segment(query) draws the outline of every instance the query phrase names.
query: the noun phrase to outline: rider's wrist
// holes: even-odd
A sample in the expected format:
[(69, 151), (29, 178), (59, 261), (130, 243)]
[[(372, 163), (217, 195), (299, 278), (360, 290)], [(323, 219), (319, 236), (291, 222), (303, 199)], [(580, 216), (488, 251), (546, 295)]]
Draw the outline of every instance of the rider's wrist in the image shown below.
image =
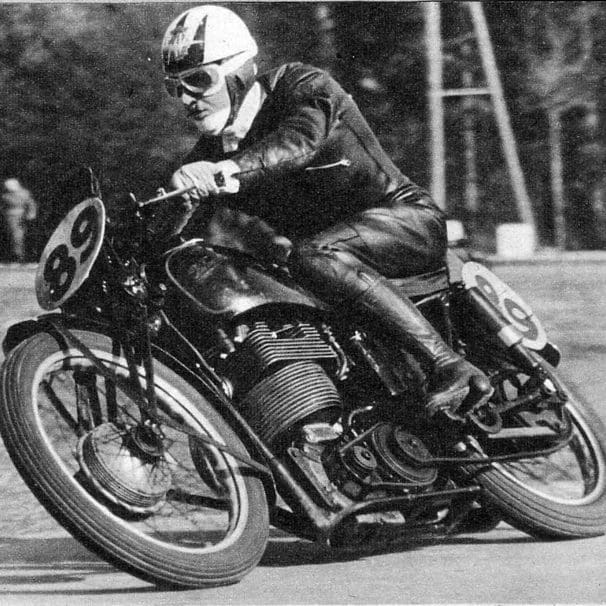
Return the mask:
[(229, 183), (228, 189), (230, 193), (236, 193), (239, 189), (239, 183), (238, 179), (233, 177), (240, 172), (240, 168), (234, 161), (230, 160), (224, 160), (216, 163), (216, 168), (218, 168), (224, 178), (224, 182)]

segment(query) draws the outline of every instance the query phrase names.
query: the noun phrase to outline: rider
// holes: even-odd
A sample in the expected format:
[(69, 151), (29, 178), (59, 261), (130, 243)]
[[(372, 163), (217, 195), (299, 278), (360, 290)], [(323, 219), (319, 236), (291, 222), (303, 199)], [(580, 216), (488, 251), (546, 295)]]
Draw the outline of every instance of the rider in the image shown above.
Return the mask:
[(406, 343), (429, 369), (427, 409), (430, 416), (438, 411), (453, 412), (463, 403), (487, 398), (492, 390), (486, 375), (449, 347), (410, 301), (387, 280), (434, 272), (445, 264), (446, 242), (444, 215), (427, 193), (400, 172), (385, 153), (352, 98), (323, 70), (299, 63), (286, 64), (258, 77), (255, 59), (258, 47), (243, 21), (229, 9), (214, 5), (189, 8), (169, 25), (161, 45), (166, 87), (172, 96), (180, 99), (202, 136), (171, 179), (173, 189), (192, 188), (178, 212), (173, 208), (168, 234), (180, 233), (202, 200), (209, 197), (222, 205), (211, 222), (210, 233), (218, 238), (221, 223), (241, 226), (249, 235), (253, 224), (288, 264), (295, 278), (331, 304), (353, 304), (354, 309), (374, 315), (396, 337)]

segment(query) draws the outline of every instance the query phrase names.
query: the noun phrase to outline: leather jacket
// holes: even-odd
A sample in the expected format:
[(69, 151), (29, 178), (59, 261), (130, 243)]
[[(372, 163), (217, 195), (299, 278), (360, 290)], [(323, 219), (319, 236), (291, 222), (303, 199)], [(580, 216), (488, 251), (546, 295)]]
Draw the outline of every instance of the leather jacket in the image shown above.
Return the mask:
[(220, 197), (220, 204), (259, 217), (281, 233), (292, 239), (298, 239), (312, 235), (356, 213), (372, 208), (392, 208), (400, 204), (433, 205), (429, 198), (418, 195), (422, 190), (401, 173), (384, 151), (350, 95), (327, 73), (317, 68), (299, 63), (289, 63), (258, 78), (268, 95), (236, 153), (224, 153), (221, 137), (202, 137), (183, 162), (233, 160), (240, 168), (240, 193)]

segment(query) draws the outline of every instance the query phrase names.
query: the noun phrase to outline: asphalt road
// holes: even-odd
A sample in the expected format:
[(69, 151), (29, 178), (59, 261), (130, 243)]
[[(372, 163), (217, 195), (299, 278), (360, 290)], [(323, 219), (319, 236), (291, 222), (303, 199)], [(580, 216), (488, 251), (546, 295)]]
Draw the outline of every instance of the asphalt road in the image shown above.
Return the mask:
[[(62, 530), (30, 496), (0, 445), (0, 604), (154, 605), (225, 604), (319, 604), (455, 603), (584, 604), (606, 603), (606, 537), (568, 542), (539, 542), (504, 524), (487, 534), (457, 536), (444, 541), (427, 540), (410, 543), (390, 552), (351, 554), (334, 553), (275, 531), (261, 564), (239, 584), (223, 588), (180, 592), (163, 592), (98, 560)], [(552, 339), (561, 347), (565, 360), (561, 372), (574, 387), (595, 406), (601, 417), (606, 420), (604, 397), (606, 357), (606, 262), (563, 263), (550, 262), (537, 265), (498, 266), (494, 270), (533, 305)], [(3, 331), (11, 320), (36, 314), (31, 269), (0, 268), (0, 327)]]

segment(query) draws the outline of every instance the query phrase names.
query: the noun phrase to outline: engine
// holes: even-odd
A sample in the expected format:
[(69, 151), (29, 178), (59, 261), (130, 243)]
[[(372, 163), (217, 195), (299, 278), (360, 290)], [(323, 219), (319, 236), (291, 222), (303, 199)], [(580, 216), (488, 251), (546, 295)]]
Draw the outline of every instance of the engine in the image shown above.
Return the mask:
[(330, 342), (328, 334), (322, 334), (320, 329), (308, 323), (283, 324), (273, 327), (266, 322), (256, 322), (251, 325), (240, 325), (234, 338), (234, 350), (222, 364), (221, 373), (231, 385), (236, 403), (251, 426), (268, 445), (278, 450), (301, 424), (317, 422), (334, 423), (341, 414), (341, 400), (335, 385), (329, 375), (334, 377), (339, 367), (339, 352)]
[(336, 385), (345, 373), (347, 359), (327, 328), (304, 322), (290, 323), (258, 321), (237, 328), (229, 340), (230, 352), (224, 356), (220, 372), (231, 387), (234, 402), (246, 420), (272, 450), (287, 461), (297, 474), (331, 508), (343, 506), (347, 500), (360, 500), (370, 496), (383, 496), (404, 490), (418, 490), (430, 486), (437, 478), (437, 468), (431, 464), (431, 454), (420, 439), (399, 425), (375, 418), (343, 428), (341, 423), (344, 411), (349, 419), (375, 414), (362, 401), (355, 404), (361, 407), (359, 414), (351, 411), (351, 403), (343, 402)]

